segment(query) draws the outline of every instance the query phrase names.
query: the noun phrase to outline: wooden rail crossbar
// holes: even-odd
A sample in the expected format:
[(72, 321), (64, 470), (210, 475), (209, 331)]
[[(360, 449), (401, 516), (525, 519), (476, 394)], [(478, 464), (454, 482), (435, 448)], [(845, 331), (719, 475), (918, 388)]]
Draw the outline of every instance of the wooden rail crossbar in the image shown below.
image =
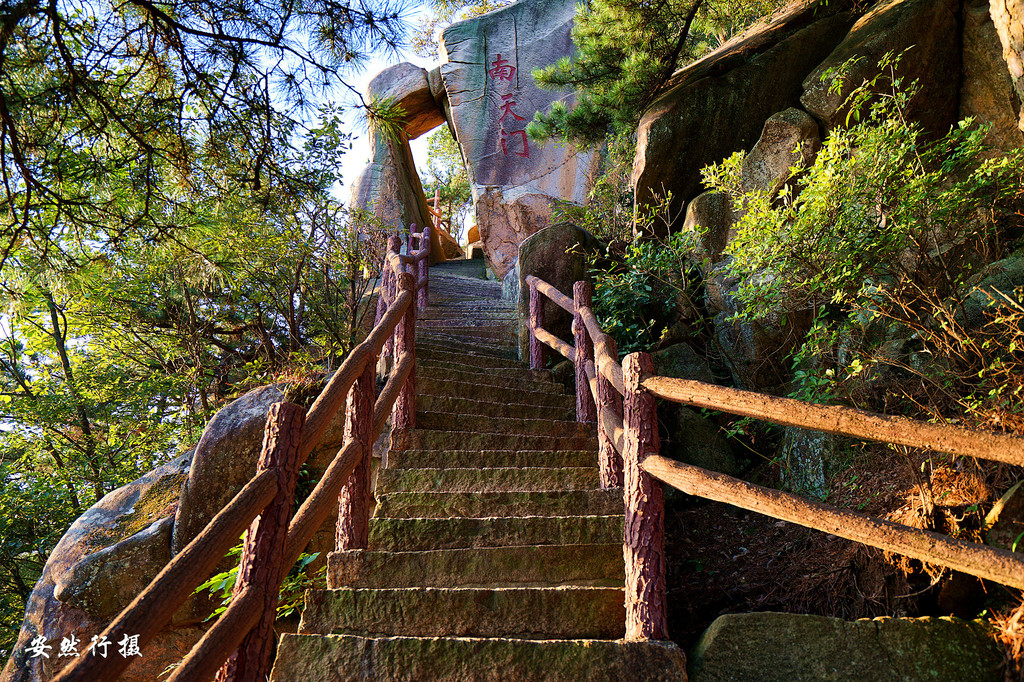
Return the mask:
[[(573, 300), (539, 278), (527, 276), (530, 293), (530, 367), (540, 370), (545, 364), (544, 347), (550, 347), (574, 362), (577, 369), (577, 421), (594, 421), (586, 411), (587, 400), (596, 404), (602, 488), (624, 485), (627, 639), (667, 639), (666, 627), (660, 489), (651, 486), (655, 479), (691, 494), (726, 503), (885, 550), (1024, 590), (1024, 555), (855, 513), (662, 457), (658, 452), (655, 398), (751, 417), (783, 425), (1003, 462), (1024, 466), (1024, 438), (1007, 434), (930, 423), (839, 406), (826, 406), (682, 379), (654, 375), (650, 356), (644, 352), (628, 355), (620, 366), (614, 341), (600, 327), (590, 306), (590, 284), (576, 282)], [(554, 336), (543, 327), (542, 294), (574, 317), (574, 346)], [(584, 328), (588, 339), (580, 338)]]
[[(415, 327), (417, 308), (427, 305), (430, 226), (418, 234), (412, 225), (408, 255), (400, 255), (398, 236), (390, 237), (381, 275), (376, 322), (366, 339), (350, 352), (308, 411), (285, 402), (271, 406), (257, 474), (101, 633), (113, 640), (116, 634), (139, 634), (138, 646), (144, 648), (216, 567), (247, 528), (237, 581), (230, 606), (170, 675), (169, 682), (248, 682), (267, 678), (278, 592), (282, 579), (325, 520), (338, 510), (337, 543), (350, 547), (366, 547), (366, 525), (352, 519), (370, 513), (357, 504), (369, 504), (368, 477), (357, 473), (361, 466), (368, 470), (371, 447), (390, 417), (395, 428), (415, 427)], [(329, 423), (346, 403), (345, 442), (309, 496), (291, 517), (297, 471), (318, 445)], [(54, 678), (55, 682), (112, 682), (130, 665), (131, 658), (90, 656), (77, 658)], [(375, 399), (372, 372), (381, 353), (396, 355), (387, 383)]]

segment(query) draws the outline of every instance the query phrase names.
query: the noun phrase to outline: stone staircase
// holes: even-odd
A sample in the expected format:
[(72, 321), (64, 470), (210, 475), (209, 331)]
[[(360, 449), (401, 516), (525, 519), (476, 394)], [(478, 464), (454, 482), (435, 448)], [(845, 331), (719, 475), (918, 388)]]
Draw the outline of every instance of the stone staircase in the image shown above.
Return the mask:
[(483, 280), (481, 261), (455, 261), (431, 269), (430, 306), (421, 314), (417, 330), (417, 429), (393, 434), (387, 461), (376, 479), (377, 508), (371, 522), (369, 549), (331, 553), (328, 563), (328, 590), (309, 590), (298, 634), (283, 636), (270, 680), (296, 682), (348, 680), (686, 680), (684, 655), (671, 643), (623, 642), (622, 490), (599, 490), (594, 432), (574, 421), (574, 401), (543, 372), (532, 372), (513, 356), (514, 307), (500, 298), (500, 284)]

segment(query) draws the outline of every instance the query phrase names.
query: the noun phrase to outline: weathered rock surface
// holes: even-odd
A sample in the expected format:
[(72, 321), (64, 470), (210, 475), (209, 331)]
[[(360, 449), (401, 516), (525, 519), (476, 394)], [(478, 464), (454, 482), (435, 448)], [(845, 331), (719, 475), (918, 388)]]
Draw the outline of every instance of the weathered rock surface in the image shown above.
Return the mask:
[[(525, 277), (532, 275), (542, 279), (571, 298), (574, 282), (587, 278), (585, 254), (599, 253), (602, 247), (600, 241), (589, 232), (569, 223), (560, 223), (546, 228), (530, 236), (519, 245), (515, 269), (518, 274), (518, 301), (520, 315), (519, 344), (521, 357), (528, 357), (529, 335), (526, 325), (529, 317), (529, 289)], [(544, 327), (549, 331), (571, 342), (571, 316), (551, 301), (542, 296), (544, 308)]]
[(384, 100), (389, 100), (403, 109), (405, 113), (403, 128), (409, 140), (415, 139), (424, 133), (446, 122), (442, 108), (438, 105), (428, 79), (428, 72), (424, 69), (407, 62), (402, 62), (385, 69), (372, 79), (368, 87), (371, 96)]
[[(925, 132), (934, 137), (944, 135), (955, 121), (959, 96), (960, 51), (959, 42), (951, 38), (959, 33), (958, 19), (959, 3), (954, 0), (883, 0), (857, 21), (843, 41), (804, 81), (805, 90), (800, 99), (804, 109), (820, 121), (826, 131), (845, 124), (847, 111), (842, 105), (851, 91), (880, 72), (878, 62), (885, 53), (897, 54), (906, 51), (897, 71), (907, 85), (916, 78), (921, 89), (911, 104), (908, 114), (910, 118), (921, 123)], [(845, 74), (844, 85), (835, 92), (820, 78), (828, 69), (837, 69), (852, 58), (859, 58)], [(883, 89), (888, 86), (883, 83), (878, 86)]]
[(833, 472), (831, 468), (834, 464), (839, 441), (838, 437), (830, 434), (785, 426), (783, 440), (780, 448), (781, 458), (784, 463), (784, 480), (798, 494), (824, 498), (828, 491), (829, 478)]
[(718, 261), (723, 251), (735, 234), (734, 226), (736, 218), (731, 199), (726, 192), (708, 191), (697, 196), (688, 204), (682, 229), (689, 232), (696, 231), (700, 232), (700, 248), (690, 255), (692, 259), (706, 271), (714, 263)]
[(658, 99), (641, 120), (638, 131), (638, 144), (631, 179), (637, 201), (646, 204), (665, 190), (672, 191), (674, 211), (700, 193), (700, 168), (754, 145), (768, 116), (799, 103), (804, 78), (824, 59), (843, 38), (854, 20), (841, 2), (820, 3), (810, 2), (792, 6), (766, 24), (760, 23), (697, 62), (679, 71), (674, 78), (675, 86)]
[(706, 383), (716, 383), (706, 358), (693, 349), (688, 343), (678, 343), (659, 350), (653, 353), (654, 370), (657, 375), (700, 381)]
[(1003, 60), (1000, 41), (990, 16), (989, 3), (985, 0), (974, 0), (963, 8), (963, 81), (961, 86), (959, 118), (973, 117), (980, 122), (989, 123), (992, 127), (986, 139), (987, 143), (999, 150), (1008, 151), (1024, 145), (1024, 134), (1019, 126), (1020, 100)]
[[(157, 468), (129, 484), (109, 493), (76, 520), (54, 548), (29, 599), (26, 616), (14, 653), (0, 677), (5, 682), (35, 682), (49, 679), (72, 658), (57, 659), (61, 639), (74, 636), (81, 642), (80, 651), (84, 653), (92, 636), (98, 634), (109, 623), (110, 615), (124, 607), (162, 568), (170, 556), (169, 524), (193, 455), (189, 452)], [(203, 627), (182, 627), (163, 632), (147, 645), (142, 657), (131, 666), (121, 679), (131, 682), (148, 682), (156, 679), (166, 666), (180, 658), (203, 633)], [(36, 636), (42, 636), (53, 649), (49, 658), (27, 656), (25, 648)]]
[[(990, 0), (990, 7), (991, 17), (1003, 48), (1003, 58), (1013, 83), (1017, 95), (1018, 107), (1024, 99), (1024, 0)], [(1019, 128), (1024, 132), (1024, 110), (1020, 111)]]
[(680, 405), (663, 403), (659, 408), (659, 420), (667, 430), (666, 437), (661, 441), (662, 453), (667, 457), (706, 469), (730, 475), (740, 474), (740, 466), (734, 456), (727, 440), (716, 425), (690, 408)]
[(282, 653), (275, 663), (272, 679), (276, 682), (307, 682), (314, 679), (324, 682), (339, 682), (350, 679), (352, 670), (372, 670), (381, 679), (407, 680), (411, 682), (433, 682), (437, 680), (475, 680), (481, 682), (511, 682), (537, 679), (538, 671), (545, 671), (543, 679), (553, 682), (644, 680), (651, 682), (685, 681), (685, 655), (672, 643), (587, 640), (515, 640), (390, 637), (371, 639), (341, 635), (323, 637), (296, 634), (282, 640)]
[(570, 34), (575, 8), (575, 0), (527, 0), (482, 16), (452, 25), (442, 33), (441, 70), (451, 108), (451, 119), (468, 166), (477, 222), (489, 265), (500, 280), (514, 264), (520, 241), (550, 224), (551, 206), (556, 198), (581, 203), (589, 190), (598, 159), (595, 154), (578, 153), (555, 143), (539, 145), (527, 140), (525, 129), (535, 112), (547, 110), (555, 100), (573, 101), (571, 93), (542, 90), (534, 84), (530, 71), (554, 63), (559, 58), (574, 53)]
[(176, 513), (171, 547), (172, 555), (179, 553), (234, 496), (254, 475), (269, 408), (274, 403), (284, 400), (284, 393), (280, 386), (265, 386), (249, 392), (218, 412), (207, 425), (197, 446), (188, 477), (182, 489)]
[[(416, 170), (409, 141), (446, 122), (444, 107), (447, 101), (438, 73), (429, 72), (417, 66), (403, 62), (381, 71), (368, 85), (370, 99), (389, 99), (402, 106), (406, 113), (404, 128), (397, 139), (391, 139), (371, 127), (370, 138), (373, 151), (372, 160), (352, 185), (350, 193), (350, 206), (369, 212), (388, 224), (405, 228), (414, 223), (419, 228), (433, 224), (419, 176)], [(436, 263), (463, 255), (458, 243), (446, 232), (434, 230), (431, 241), (431, 261)]]
[(696, 682), (728, 681), (735, 682), (800, 682), (861, 679), (877, 681), (932, 680), (937, 682), (996, 681), (1003, 679), (1000, 671), (1002, 652), (985, 627), (976, 622), (942, 618), (897, 619), (883, 618), (848, 621), (820, 616), (777, 613), (752, 613), (722, 615), (706, 631), (690, 656), (690, 679)]
[(792, 168), (806, 168), (812, 164), (821, 143), (818, 126), (812, 117), (803, 110), (792, 107), (772, 115), (765, 123), (760, 138), (745, 158), (742, 170), (742, 188), (744, 192), (761, 191), (773, 195), (783, 186), (790, 175)]

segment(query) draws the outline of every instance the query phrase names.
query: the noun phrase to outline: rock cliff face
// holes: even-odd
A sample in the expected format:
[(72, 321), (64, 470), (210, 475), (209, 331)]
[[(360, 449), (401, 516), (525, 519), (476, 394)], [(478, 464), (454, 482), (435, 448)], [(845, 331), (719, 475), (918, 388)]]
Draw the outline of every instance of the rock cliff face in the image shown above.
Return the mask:
[(530, 71), (550, 64), (574, 51), (570, 35), (575, 7), (575, 0), (555, 0), (547, 2), (522, 2), (472, 20), (453, 25), (443, 32), (441, 73), (451, 108), (451, 120), (467, 163), (479, 230), (489, 265), (500, 279), (514, 265), (519, 242), (550, 224), (551, 203), (558, 199), (582, 202), (590, 188), (597, 155), (577, 153), (564, 146), (551, 143), (542, 146), (528, 140), (525, 129), (535, 112), (547, 110), (556, 99), (571, 102), (574, 95), (538, 89)]

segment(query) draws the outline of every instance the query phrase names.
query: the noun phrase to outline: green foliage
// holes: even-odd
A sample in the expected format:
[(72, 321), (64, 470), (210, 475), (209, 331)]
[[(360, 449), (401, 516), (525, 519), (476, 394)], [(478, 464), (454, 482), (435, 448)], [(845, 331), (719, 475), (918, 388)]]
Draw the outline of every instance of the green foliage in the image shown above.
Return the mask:
[(693, 293), (694, 281), (688, 277), (686, 235), (678, 233), (667, 240), (636, 240), (604, 261), (613, 264), (602, 266), (597, 258), (591, 261), (590, 273), (594, 283), (594, 310), (602, 328), (615, 339), (620, 352), (648, 351), (655, 347), (667, 328), (677, 316), (679, 307), (686, 309)]
[[(277, 608), (277, 618), (287, 618), (299, 613), (304, 602), (304, 594), (307, 589), (322, 588), (325, 584), (326, 564), (311, 572), (306, 568), (319, 557), (319, 553), (303, 553), (281, 583)], [(238, 564), (227, 571), (216, 574), (196, 588), (194, 594), (208, 592), (213, 598), (220, 597), (222, 602), (206, 620), (211, 620), (220, 616), (230, 605), (239, 569)], [(234, 556), (240, 559), (243, 547), (241, 542), (228, 552), (228, 556)]]
[(557, 101), (547, 113), (538, 113), (528, 128), (529, 135), (539, 141), (554, 137), (585, 145), (599, 144), (609, 130), (624, 132), (634, 129), (642, 114), (665, 90), (675, 70), (719, 44), (763, 15), (785, 4), (782, 0), (759, 0), (752, 2), (733, 0), (655, 0), (593, 0), (579, 5), (572, 33), (576, 53), (534, 73), (535, 81), (543, 88), (580, 90), (573, 108)]
[(438, 57), (439, 38), (442, 31), (453, 22), (472, 18), (512, 4), (513, 0), (431, 0), (428, 9), (423, 10), (411, 37), (411, 45), (416, 55), (433, 60)]
[(428, 198), (434, 196), (435, 192), (440, 191), (441, 213), (448, 222), (449, 230), (453, 237), (461, 241), (461, 235), (471, 204), (471, 190), (466, 169), (459, 146), (446, 126), (442, 126), (428, 136), (428, 161), (427, 166), (428, 176), (422, 179), (425, 193)]
[(193, 197), (243, 189), (257, 191), (290, 175), (287, 157), (277, 153), (301, 135), (313, 110), (311, 96), (345, 84), (340, 77), (372, 51), (394, 49), (405, 30), (405, 7), (401, 0), (295, 3), (290, 0), (183, 0), (172, 5), (147, 2), (50, 3), (43, 0), (27, 0), (0, 6), (0, 182), (0, 267), (20, 244), (31, 240), (49, 260), (65, 258), (69, 240), (116, 245), (130, 235), (149, 238), (170, 233), (192, 221)]
[[(825, 141), (813, 165), (787, 185), (778, 198), (756, 191), (737, 198), (745, 211), (737, 226), (737, 235), (728, 248), (731, 272), (744, 281), (739, 294), (747, 314), (756, 317), (783, 306), (793, 310), (833, 304), (849, 306), (868, 297), (872, 286), (907, 288), (928, 286), (940, 292), (953, 292), (968, 272), (956, 259), (991, 236), (993, 226), (1019, 189), (1024, 166), (1024, 151), (982, 160), (984, 128), (965, 120), (935, 143), (924, 142), (918, 125), (904, 115), (916, 88), (895, 76), (896, 60), (888, 58), (881, 65), (887, 73), (853, 91), (848, 104), (854, 120), (863, 119), (846, 129), (834, 130)], [(718, 166), (704, 173), (714, 188), (736, 193), (732, 169)], [(884, 77), (891, 86), (878, 95)]]

